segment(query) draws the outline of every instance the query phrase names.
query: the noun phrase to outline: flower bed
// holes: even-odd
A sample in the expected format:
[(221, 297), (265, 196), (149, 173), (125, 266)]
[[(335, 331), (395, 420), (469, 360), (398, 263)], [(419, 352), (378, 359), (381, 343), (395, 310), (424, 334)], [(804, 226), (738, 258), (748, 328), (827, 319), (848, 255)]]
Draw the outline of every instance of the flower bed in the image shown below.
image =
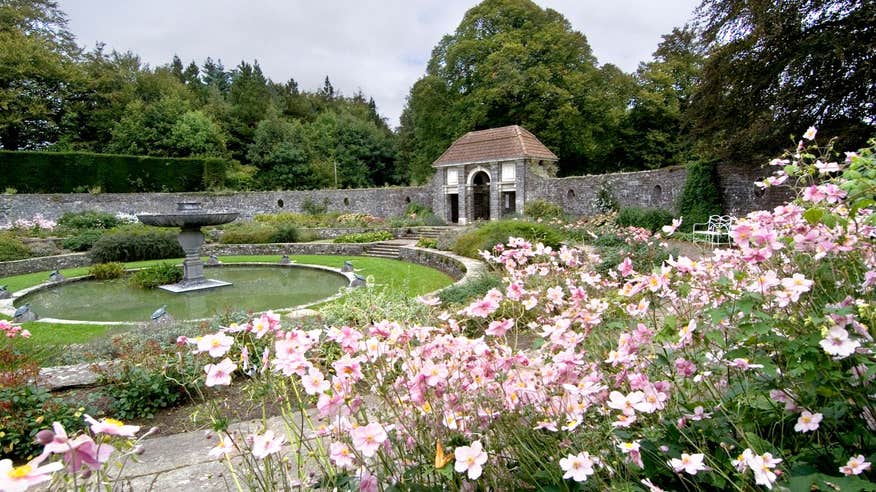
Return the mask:
[[(873, 383), (876, 373), (873, 349), (876, 217), (869, 208), (876, 188), (876, 146), (851, 156), (844, 165), (801, 145), (796, 153), (773, 163), (781, 169), (768, 185), (797, 180), (802, 190), (796, 201), (742, 218), (730, 233), (736, 245), (699, 260), (679, 256), (651, 269), (628, 257), (606, 272), (596, 271), (601, 259), (576, 248), (554, 249), (514, 238), (485, 255), (503, 274), (503, 284), (467, 305), (450, 309), (431, 299), (424, 300), (432, 309), (428, 324), (401, 319), (308, 330), (267, 314), (192, 341), (192, 349), (202, 356), (207, 386), (224, 386), (241, 379), (267, 402), (283, 401), (285, 432), (229, 433), (220, 414), (215, 416), (221, 439), (211, 455), (226, 459), (235, 484), (262, 490), (306, 485), (329, 489), (532, 490), (875, 490), (871, 465), (876, 449), (876, 420)], [(636, 230), (641, 241), (660, 241), (660, 237)], [(662, 233), (673, 234), (677, 220)]]

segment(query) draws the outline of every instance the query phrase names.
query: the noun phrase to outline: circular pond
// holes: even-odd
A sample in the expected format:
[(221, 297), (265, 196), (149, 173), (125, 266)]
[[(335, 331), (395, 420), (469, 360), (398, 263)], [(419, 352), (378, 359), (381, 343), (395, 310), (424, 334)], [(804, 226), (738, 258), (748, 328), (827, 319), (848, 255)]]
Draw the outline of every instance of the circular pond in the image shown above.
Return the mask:
[(312, 303), (332, 296), (349, 283), (346, 277), (333, 271), (318, 268), (266, 266), (224, 266), (208, 269), (207, 277), (232, 283), (232, 285), (215, 289), (173, 294), (160, 289), (145, 290), (128, 286), (127, 278), (107, 281), (85, 280), (66, 283), (37, 290), (18, 299), (15, 306), (31, 303), (31, 309), (41, 317), (67, 320), (141, 322), (149, 321), (152, 313), (163, 305), (167, 305), (167, 312), (176, 320), (204, 319), (225, 311), (251, 311), (256, 312), (286, 308)]

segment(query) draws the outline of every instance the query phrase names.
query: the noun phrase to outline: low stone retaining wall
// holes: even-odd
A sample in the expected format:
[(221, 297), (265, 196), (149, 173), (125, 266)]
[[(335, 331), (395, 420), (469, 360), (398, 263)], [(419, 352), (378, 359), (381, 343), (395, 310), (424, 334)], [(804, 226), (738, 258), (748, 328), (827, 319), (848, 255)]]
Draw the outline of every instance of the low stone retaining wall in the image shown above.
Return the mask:
[(485, 263), (469, 258), (460, 256), (449, 252), (411, 246), (399, 248), (399, 258), (403, 261), (414, 263), (433, 268), (443, 272), (450, 276), (455, 280), (457, 284), (470, 279), (480, 274), (485, 268)]
[(347, 255), (358, 256), (364, 252), (369, 243), (353, 244), (345, 243), (341, 244), (329, 243), (274, 243), (270, 244), (213, 244), (205, 245), (202, 249), (202, 255), (230, 256), (235, 255), (302, 255)]
[(4, 277), (24, 274), (42, 271), (48, 271), (87, 266), (92, 263), (85, 253), (73, 253), (73, 254), (39, 257), (13, 261), (4, 262), (0, 262), (0, 277)]

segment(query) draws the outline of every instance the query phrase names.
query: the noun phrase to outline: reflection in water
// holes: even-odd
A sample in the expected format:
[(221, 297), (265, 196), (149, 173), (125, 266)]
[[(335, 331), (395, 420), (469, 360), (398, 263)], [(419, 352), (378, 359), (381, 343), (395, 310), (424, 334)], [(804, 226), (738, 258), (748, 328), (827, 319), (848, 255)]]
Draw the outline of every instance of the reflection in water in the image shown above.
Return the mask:
[(167, 304), (167, 310), (176, 320), (207, 318), (224, 311), (261, 311), (291, 307), (316, 301), (333, 295), (348, 282), (344, 277), (334, 273), (307, 268), (247, 267), (210, 268), (209, 278), (232, 282), (233, 286), (221, 287), (216, 289), (176, 294), (157, 289), (145, 290), (129, 287), (126, 279), (106, 281), (85, 281), (49, 288), (17, 300), (16, 305), (31, 303), (32, 309), (44, 318), (103, 321), (148, 321), (151, 313), (159, 306)]

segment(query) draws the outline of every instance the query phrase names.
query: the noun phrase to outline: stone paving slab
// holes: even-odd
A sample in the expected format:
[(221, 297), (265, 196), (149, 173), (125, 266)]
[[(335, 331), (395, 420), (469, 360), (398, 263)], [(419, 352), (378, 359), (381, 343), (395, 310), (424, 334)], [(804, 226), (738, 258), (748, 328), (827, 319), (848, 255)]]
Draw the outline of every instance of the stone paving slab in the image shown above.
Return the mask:
[(38, 385), (53, 391), (61, 389), (77, 387), (92, 386), (96, 384), (98, 379), (98, 374), (91, 369), (95, 365), (102, 368), (108, 367), (111, 363), (106, 361), (94, 364), (88, 363), (60, 366), (48, 367), (40, 369)]

